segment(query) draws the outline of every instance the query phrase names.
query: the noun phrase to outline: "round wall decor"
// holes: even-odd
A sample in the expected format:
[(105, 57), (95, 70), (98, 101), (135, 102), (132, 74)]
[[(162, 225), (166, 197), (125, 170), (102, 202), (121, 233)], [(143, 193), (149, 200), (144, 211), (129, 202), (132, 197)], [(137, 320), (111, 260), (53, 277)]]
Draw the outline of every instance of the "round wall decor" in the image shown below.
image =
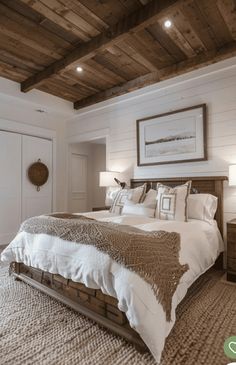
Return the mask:
[(28, 177), (31, 183), (37, 187), (37, 191), (40, 191), (40, 187), (46, 183), (48, 179), (49, 175), (49, 171), (47, 166), (41, 162), (40, 158), (38, 161), (30, 165), (28, 169)]

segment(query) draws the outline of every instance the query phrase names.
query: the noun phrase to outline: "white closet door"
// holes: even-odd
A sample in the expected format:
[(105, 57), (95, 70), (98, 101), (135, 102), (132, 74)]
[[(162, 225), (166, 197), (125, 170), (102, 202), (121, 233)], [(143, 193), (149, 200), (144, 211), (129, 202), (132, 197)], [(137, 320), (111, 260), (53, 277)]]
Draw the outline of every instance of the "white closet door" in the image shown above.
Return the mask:
[[(25, 220), (27, 218), (38, 215), (52, 212), (52, 141), (40, 138), (27, 136), (22, 136), (22, 220)], [(46, 164), (49, 170), (49, 178), (46, 184), (41, 187), (39, 192), (36, 188), (33, 184), (30, 183), (27, 174), (27, 170), (31, 164), (38, 161), (39, 158), (42, 163)]]
[(21, 135), (0, 131), (0, 245), (10, 243), (18, 231), (21, 221)]

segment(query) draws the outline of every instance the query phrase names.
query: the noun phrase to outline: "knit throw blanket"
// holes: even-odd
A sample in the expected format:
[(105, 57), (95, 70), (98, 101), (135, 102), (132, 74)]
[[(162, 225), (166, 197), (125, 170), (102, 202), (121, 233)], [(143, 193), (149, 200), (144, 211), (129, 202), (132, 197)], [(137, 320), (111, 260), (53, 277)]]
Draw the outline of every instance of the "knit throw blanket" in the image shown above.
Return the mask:
[(177, 232), (155, 231), (147, 232), (134, 227), (107, 222), (98, 221), (84, 216), (60, 213), (48, 216), (44, 216), (34, 217), (27, 220), (21, 225), (20, 232), (23, 231), (33, 234), (45, 234), (58, 237), (65, 240), (93, 246), (100, 251), (107, 254), (116, 262), (139, 275), (142, 278), (150, 285), (157, 299), (162, 306), (166, 314), (167, 321), (171, 320), (172, 297), (175, 292), (181, 277), (188, 269), (188, 264), (181, 265), (179, 261), (180, 240), (180, 236)]

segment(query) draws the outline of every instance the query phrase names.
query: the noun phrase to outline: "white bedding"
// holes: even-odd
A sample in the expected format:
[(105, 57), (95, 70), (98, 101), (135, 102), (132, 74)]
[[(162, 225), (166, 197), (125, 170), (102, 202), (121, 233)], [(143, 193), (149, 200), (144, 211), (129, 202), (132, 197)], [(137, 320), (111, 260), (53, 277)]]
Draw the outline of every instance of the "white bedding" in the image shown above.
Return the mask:
[(206, 222), (195, 220), (189, 222), (165, 221), (159, 221), (153, 218), (147, 218), (139, 216), (115, 216), (107, 211), (88, 213), (84, 215), (103, 221), (108, 221), (135, 226), (146, 231), (161, 230), (180, 232), (181, 236), (180, 264), (189, 264), (189, 269), (182, 277), (172, 300), (172, 321), (168, 323), (162, 307), (158, 302), (150, 286), (141, 278), (110, 259), (108, 255), (97, 251), (95, 247), (71, 242), (43, 234), (37, 235), (21, 232), (1, 254), (1, 260), (9, 263), (13, 261), (22, 262), (27, 265), (53, 273), (57, 273), (67, 278), (83, 283), (90, 288), (100, 289), (106, 294), (116, 297), (119, 302), (119, 309), (125, 312), (131, 325), (140, 335), (149, 348), (157, 362), (159, 363), (165, 340), (173, 326), (175, 322), (175, 311), (177, 306), (183, 298), (191, 284), (204, 272), (213, 265), (220, 252), (224, 250), (222, 240), (216, 223), (211, 225)]

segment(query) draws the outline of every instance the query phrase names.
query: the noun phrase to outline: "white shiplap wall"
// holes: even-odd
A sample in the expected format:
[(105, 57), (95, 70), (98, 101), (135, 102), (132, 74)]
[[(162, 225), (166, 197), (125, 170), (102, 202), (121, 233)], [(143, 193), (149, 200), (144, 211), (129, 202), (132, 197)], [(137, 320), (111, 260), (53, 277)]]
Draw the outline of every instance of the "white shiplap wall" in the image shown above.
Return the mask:
[[(228, 175), (228, 164), (236, 163), (236, 59), (231, 59), (179, 77), (112, 100), (83, 110), (69, 122), (68, 137), (72, 137), (93, 133), (98, 130), (108, 128), (107, 160), (109, 169), (122, 171), (126, 180), (132, 177), (164, 177), (187, 176), (218, 175)], [(207, 103), (208, 135), (208, 161), (144, 167), (137, 167), (136, 160), (136, 119), (195, 105), (203, 103)], [(236, 216), (236, 189), (227, 187), (229, 183), (225, 183), (225, 198), (224, 205), (225, 221)]]

